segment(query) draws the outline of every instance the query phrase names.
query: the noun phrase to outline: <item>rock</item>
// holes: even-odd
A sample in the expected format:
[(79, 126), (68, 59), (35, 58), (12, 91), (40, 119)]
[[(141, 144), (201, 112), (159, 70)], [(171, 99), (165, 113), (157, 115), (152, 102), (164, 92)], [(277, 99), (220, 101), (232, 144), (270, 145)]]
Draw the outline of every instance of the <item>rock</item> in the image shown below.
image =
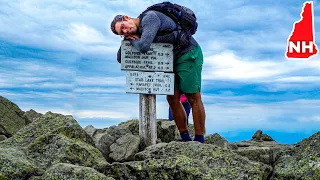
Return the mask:
[(119, 162), (130, 161), (128, 160), (133, 160), (134, 155), (139, 151), (140, 139), (140, 137), (136, 135), (128, 134), (125, 135), (116, 140), (116, 143), (115, 143), (110, 146), (110, 150), (111, 152), (109, 156), (109, 157), (115, 161)]
[(4, 128), (5, 127), (2, 127), (1, 123), (0, 126), (0, 135), (8, 134)]
[(122, 128), (127, 129), (134, 135), (139, 135), (139, 120), (128, 120), (130, 121), (120, 123), (118, 126), (120, 126)]
[(8, 138), (4, 135), (0, 135), (0, 141), (6, 140)]
[(263, 134), (261, 130), (257, 130), (252, 137), (252, 140), (257, 141), (274, 141), (269, 135), (265, 134)]
[(208, 144), (212, 144), (220, 147), (224, 149), (233, 149), (238, 147), (233, 147), (233, 146), (229, 144), (227, 140), (219, 135), (220, 134), (215, 133), (215, 134), (206, 135), (205, 138), (205, 143)]
[(106, 132), (106, 130), (109, 128), (106, 128), (102, 129), (96, 129), (96, 130), (93, 134), (92, 138), (93, 138), (95, 144), (97, 145), (101, 138)]
[[(160, 140), (161, 138), (161, 142), (168, 142), (181, 140), (179, 132), (176, 126), (174, 121), (171, 121), (162, 119), (158, 119), (157, 122), (157, 136)], [(194, 135), (194, 127), (192, 124), (188, 124), (188, 128), (190, 136), (193, 137)]]
[(33, 176), (28, 179), (29, 180), (43, 180), (41, 176)]
[(81, 140), (89, 144), (94, 145), (92, 138), (87, 134), (72, 116), (65, 116), (61, 114), (51, 113), (53, 112), (48, 112), (27, 126), (16, 133), (12, 138), (8, 139), (7, 144), (13, 144), (24, 147), (34, 142), (37, 138), (42, 137), (47, 134), (63, 134), (69, 138), (73, 138)]
[(89, 135), (92, 137), (94, 137), (94, 136), (97, 131), (98, 130), (91, 125), (89, 125), (84, 128), (84, 129), (87, 133)]
[(38, 113), (32, 109), (30, 109), (30, 110), (25, 112), (24, 114), (25, 118), (26, 116), (27, 118), (30, 122), (32, 122), (43, 115), (44, 114)]
[(29, 121), (25, 116), (24, 118), (24, 113), (18, 106), (7, 99), (1, 96), (0, 97), (0, 134), (2, 134), (8, 137), (10, 137), (23, 127), (29, 123)]
[(9, 179), (7, 180), (14, 179), (26, 179), (31, 176), (34, 175), (38, 174), (37, 169), (34, 164), (33, 162), (30, 162), (24, 152), (16, 148), (5, 148), (1, 146), (0, 147), (0, 179)]
[[(64, 163), (60, 163), (55, 165), (50, 168), (43, 174), (42, 179), (58, 179), (56, 180), (65, 179), (85, 179), (104, 180), (108, 180), (108, 179), (105, 175), (100, 173), (94, 169), (93, 168), (80, 166), (69, 164)], [(109, 180), (111, 180), (110, 177)]]
[(50, 134), (50, 135), (41, 136), (33, 143), (25, 148), (29, 151), (28, 155), (30, 158), (35, 159), (37, 167), (42, 168), (43, 170), (48, 168), (57, 163), (68, 163), (75, 164), (92, 167), (98, 170), (103, 169), (105, 164), (107, 164), (102, 155), (100, 151), (94, 147), (82, 141), (77, 141), (79, 140), (69, 138), (63, 135)]
[(176, 131), (176, 126), (174, 122), (174, 121), (163, 120), (159, 120), (158, 122), (157, 120), (157, 138), (162, 140), (160, 141), (163, 142), (168, 142), (175, 141), (179, 136)]
[(243, 156), (247, 157), (251, 160), (260, 162), (273, 166), (276, 160), (277, 155), (283, 150), (291, 148), (290, 147), (290, 145), (280, 144), (275, 141), (259, 141), (261, 142), (251, 140), (249, 141), (243, 141), (231, 144), (238, 147), (233, 151), (236, 153)]
[(284, 151), (280, 154), (275, 166), (275, 178), (279, 180), (293, 179), (312, 180), (320, 179), (320, 131), (294, 145), (291, 149)]
[(29, 158), (33, 159), (35, 164), (41, 171), (42, 174), (46, 169), (57, 163), (68, 163), (92, 167), (98, 170), (103, 168), (107, 163), (99, 150), (94, 147), (94, 143), (92, 139), (71, 116), (65, 116), (58, 114), (48, 112), (19, 131), (12, 137), (4, 141), (0, 142), (0, 146), (9, 147), (17, 147), (24, 151), (24, 152)]
[(168, 143), (162, 143), (147, 147), (144, 151), (137, 153), (134, 161), (122, 163), (114, 163), (107, 166), (104, 173), (105, 175), (109, 175), (116, 179), (198, 179), (262, 179), (266, 179), (272, 171), (272, 167), (261, 163), (251, 161), (229, 150), (224, 150), (220, 147), (209, 144), (203, 144), (196, 142), (172, 142)]
[[(112, 161), (112, 160), (109, 156), (110, 152), (111, 154), (110, 147), (111, 145), (116, 142), (116, 140), (127, 134), (132, 134), (130, 130), (120, 126), (112, 126), (108, 128), (106, 128), (104, 133), (101, 133), (101, 138), (98, 139), (100, 140), (95, 140), (96, 142), (96, 146), (102, 153), (107, 160), (108, 161)], [(99, 134), (98, 132), (97, 134)]]

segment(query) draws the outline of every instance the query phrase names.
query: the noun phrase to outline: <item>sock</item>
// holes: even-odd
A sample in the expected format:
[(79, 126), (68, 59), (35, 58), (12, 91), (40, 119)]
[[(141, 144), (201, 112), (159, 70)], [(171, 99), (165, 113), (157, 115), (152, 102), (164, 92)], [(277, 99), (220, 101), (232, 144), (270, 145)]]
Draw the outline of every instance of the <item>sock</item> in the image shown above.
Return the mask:
[(188, 131), (186, 132), (180, 132), (180, 134), (182, 141), (186, 141), (184, 142), (188, 141), (192, 141), (191, 137), (190, 136)]
[(204, 136), (202, 135), (195, 135), (194, 141), (198, 141), (199, 142), (204, 143)]

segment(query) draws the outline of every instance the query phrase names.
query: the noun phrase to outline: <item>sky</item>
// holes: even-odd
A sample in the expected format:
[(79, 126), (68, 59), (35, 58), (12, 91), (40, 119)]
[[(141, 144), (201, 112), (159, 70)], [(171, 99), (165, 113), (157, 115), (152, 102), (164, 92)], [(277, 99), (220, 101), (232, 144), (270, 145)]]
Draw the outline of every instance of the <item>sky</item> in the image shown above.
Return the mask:
[[(320, 55), (307, 60), (286, 60), (285, 55), (288, 39), (295, 21), (299, 21), (304, 1), (294, 0), (287, 1), (271, 0), (266, 1), (240, 0), (235, 1), (213, 0), (194, 1), (188, 0), (170, 1), (192, 8), (198, 19), (198, 30), (194, 37), (201, 46), (204, 56), (202, 76), (202, 98), (206, 113), (206, 134), (218, 133), (231, 142), (250, 140), (255, 131), (259, 129), (281, 143), (293, 144), (319, 131), (320, 127)], [(139, 119), (139, 94), (125, 94), (125, 72), (120, 70), (120, 65), (116, 59), (116, 54), (121, 44), (121, 38), (113, 34), (110, 29), (110, 23), (116, 14), (125, 14), (135, 18), (149, 6), (162, 1), (148, 0), (71, 0), (67, 2), (63, 0), (0, 0), (0, 95), (15, 103), (24, 111), (32, 109), (41, 113), (49, 111), (64, 114), (71, 114), (83, 128), (90, 124), (97, 128), (104, 128), (132, 119)], [(157, 95), (157, 119), (168, 119), (168, 104), (164, 95)], [(313, 0), (314, 16), (315, 42), (320, 38), (320, 2)], [(193, 122), (191, 116), (189, 122)]]

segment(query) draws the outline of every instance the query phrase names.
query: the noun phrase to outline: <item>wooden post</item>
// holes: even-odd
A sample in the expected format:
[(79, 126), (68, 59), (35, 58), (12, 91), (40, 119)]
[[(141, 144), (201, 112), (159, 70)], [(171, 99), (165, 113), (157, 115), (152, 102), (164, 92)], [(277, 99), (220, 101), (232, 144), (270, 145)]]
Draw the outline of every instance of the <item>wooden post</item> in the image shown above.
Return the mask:
[(156, 144), (157, 136), (156, 114), (156, 95), (150, 94), (140, 94), (139, 99), (139, 117), (140, 115), (139, 122), (139, 133), (141, 140), (144, 145), (144, 146), (148, 146)]

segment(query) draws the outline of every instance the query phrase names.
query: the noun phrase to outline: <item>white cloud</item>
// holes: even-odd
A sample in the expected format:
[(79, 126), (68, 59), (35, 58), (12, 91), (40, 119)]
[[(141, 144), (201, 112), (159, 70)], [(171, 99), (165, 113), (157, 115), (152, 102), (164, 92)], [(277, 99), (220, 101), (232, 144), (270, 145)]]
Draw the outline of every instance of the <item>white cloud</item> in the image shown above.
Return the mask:
[(75, 111), (74, 113), (75, 117), (80, 118), (116, 118), (129, 119), (130, 117), (131, 116), (122, 112), (114, 112), (98, 110), (81, 110), (79, 111)]
[[(318, 111), (320, 107), (320, 100), (302, 100), (287, 101), (256, 104), (252, 103), (232, 102), (233, 103), (207, 104), (205, 105), (206, 113), (206, 123), (207, 129), (211, 132), (220, 132), (238, 129), (261, 129), (295, 131), (299, 131), (309, 129), (317, 130), (319, 126), (318, 115), (319, 117)], [(314, 122), (310, 123), (301, 124), (302, 121)]]
[(283, 82), (289, 82), (287, 83), (294, 82), (309, 83), (316, 82), (320, 82), (320, 76), (293, 76), (289, 77), (286, 77), (277, 79), (274, 81)]
[(15, 59), (9, 58), (6, 60), (1, 60), (3, 64), (0, 64), (0, 68), (3, 69), (0, 73), (1, 81), (0, 79), (0, 84), (2, 88), (35, 88), (39, 89), (48, 88), (54, 89), (59, 88), (72, 88), (72, 84), (75, 73), (74, 68), (69, 66), (63, 65), (59, 65), (52, 62), (40, 61), (39, 60), (26, 58), (27, 59)]
[(77, 86), (124, 86), (126, 82), (125, 77), (126, 76), (114, 77), (83, 77), (77, 76), (75, 80), (76, 80), (75, 82)]
[[(257, 83), (266, 82), (296, 82), (294, 81), (300, 82), (304, 79), (308, 82), (318, 82), (320, 65), (320, 61), (316, 60), (317, 59), (306, 61), (289, 61), (285, 60), (281, 61), (269, 60), (255, 60), (251, 58), (247, 57), (237, 57), (234, 53), (230, 51), (224, 52), (207, 57), (205, 57), (204, 62), (204, 67), (203, 80), (229, 80), (247, 82), (259, 82)], [(292, 77), (291, 73), (300, 73), (299, 77), (296, 76)], [(300, 76), (304, 75), (305, 77)]]
[(74, 93), (125, 93), (125, 88), (111, 88), (108, 87), (104, 88), (75, 88)]
[(298, 118), (298, 121), (302, 123), (318, 122), (320, 122), (320, 115), (316, 115), (318, 116), (306, 117), (302, 117)]
[(106, 38), (99, 32), (95, 29), (84, 24), (77, 24), (73, 23), (69, 25), (68, 32), (66, 32), (66, 36), (73, 41), (87, 44), (104, 43), (106, 42)]

